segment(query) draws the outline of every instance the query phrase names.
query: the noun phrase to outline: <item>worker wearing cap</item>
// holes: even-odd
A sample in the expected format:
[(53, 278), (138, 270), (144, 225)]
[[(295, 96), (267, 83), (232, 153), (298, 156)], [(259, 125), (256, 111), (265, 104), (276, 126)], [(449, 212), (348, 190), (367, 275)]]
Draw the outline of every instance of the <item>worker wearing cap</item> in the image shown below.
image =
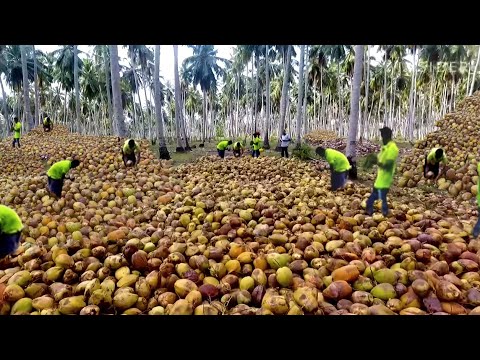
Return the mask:
[(344, 187), (346, 182), (349, 171), (352, 168), (347, 158), (344, 154), (339, 151), (329, 148), (317, 147), (316, 153), (323, 158), (328, 162), (330, 166), (331, 178), (331, 187), (332, 191), (339, 189)]
[(434, 148), (425, 156), (424, 171), (424, 176), (428, 179), (433, 177), (436, 181), (441, 174), (440, 169), (440, 165), (442, 162), (443, 166), (442, 173), (444, 169), (447, 162), (447, 158), (445, 152), (442, 148)]
[(49, 116), (48, 116), (44, 118), (43, 122), (43, 126), (44, 132), (50, 132), (52, 130), (53, 126), (52, 122)]
[(224, 159), (225, 154), (225, 150), (228, 149), (228, 146), (232, 145), (232, 141), (230, 140), (222, 140), (224, 141), (220, 141), (217, 145), (217, 151), (220, 158)]
[(477, 180), (477, 193), (476, 198), (478, 210), (478, 217), (477, 222), (474, 228), (473, 232), (473, 236), (476, 238), (480, 233), (480, 163), (478, 163), (477, 168), (477, 172), (479, 176), (479, 180)]
[(259, 132), (255, 132), (253, 136), (253, 140), (249, 143), (252, 147), (252, 157), (258, 158), (260, 155), (260, 147), (261, 142), (260, 138), (260, 134)]
[(241, 157), (239, 156), (243, 155), (244, 148), (241, 142), (239, 141), (238, 141), (233, 144), (233, 153), (235, 157)]
[(367, 214), (372, 215), (374, 202), (378, 199), (382, 199), (382, 214), (386, 217), (388, 213), (387, 194), (392, 183), (395, 170), (396, 162), (399, 153), (398, 148), (394, 141), (392, 139), (392, 129), (385, 127), (380, 129), (383, 145), (380, 152), (377, 157), (376, 162), (378, 168), (377, 177), (371, 194), (367, 201), (366, 208)]
[(16, 251), (19, 245), (21, 237), (21, 232), (23, 228), (23, 225), (21, 220), (15, 211), (4, 205), (0, 205), (0, 259), (2, 259)]
[(123, 147), (122, 148), (122, 156), (124, 163), (125, 167), (129, 166), (129, 162), (131, 162), (132, 167), (133, 166), (140, 162), (140, 147), (136, 141), (132, 139), (127, 139), (124, 143)]
[(60, 199), (63, 187), (64, 180), (67, 174), (72, 168), (76, 168), (80, 164), (79, 160), (74, 160), (72, 161), (68, 160), (64, 160), (55, 163), (50, 167), (47, 173), (48, 181), (48, 189)]

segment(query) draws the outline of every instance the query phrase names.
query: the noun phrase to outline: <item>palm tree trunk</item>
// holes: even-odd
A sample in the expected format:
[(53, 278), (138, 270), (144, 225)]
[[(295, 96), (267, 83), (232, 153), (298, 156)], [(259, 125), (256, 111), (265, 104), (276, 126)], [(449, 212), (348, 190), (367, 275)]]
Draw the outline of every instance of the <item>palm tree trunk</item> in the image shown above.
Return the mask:
[(35, 50), (35, 45), (32, 45), (33, 51), (34, 71), (34, 75), (35, 95), (35, 125), (39, 125), (40, 123), (40, 118), (39, 114), (40, 106), (40, 101), (38, 83), (38, 79), (37, 62)]
[[(258, 72), (259, 62), (259, 56), (257, 52), (256, 52), (255, 56), (256, 72), (256, 92), (255, 96), (254, 113), (254, 130), (256, 133), (257, 129), (257, 113), (259, 86), (259, 76)], [(253, 65), (252, 67), (252, 72), (253, 70)]]
[(202, 89), (203, 97), (203, 110), (202, 115), (203, 119), (202, 138), (202, 144), (204, 147), (206, 135), (206, 129), (207, 111), (207, 93), (205, 89)]
[(34, 123), (30, 111), (29, 85), (28, 76), (27, 64), (26, 51), (26, 45), (20, 45), (21, 54), (22, 72), (23, 78), (24, 100), (24, 113), (25, 123), (28, 127), (28, 131), (34, 128)]
[(364, 115), (360, 123), (360, 128), (359, 135), (361, 140), (363, 137), (363, 128), (366, 124), (368, 117), (368, 98), (369, 94), (370, 72), (370, 49), (368, 44), (367, 46), (367, 51), (365, 55), (363, 56), (366, 56), (365, 63), (365, 88)]
[(288, 45), (285, 64), (284, 69), (284, 77), (282, 87), (282, 91), (280, 103), (280, 115), (278, 132), (278, 136), (277, 151), (280, 151), (280, 141), (281, 135), (285, 127), (285, 121), (286, 111), (288, 96), (288, 90), (290, 69), (292, 48), (292, 45)]
[(159, 146), (159, 155), (160, 159), (170, 160), (170, 156), (167, 148), (164, 133), (164, 129), (162, 107), (161, 98), (160, 75), (160, 45), (155, 45), (155, 58), (154, 79), (154, 83), (155, 97), (154, 95), (157, 132), (157, 139)]
[(308, 84), (308, 54), (309, 48), (307, 44), (305, 51), (304, 58), (305, 58), (304, 62), (305, 64), (304, 69), (304, 73), (302, 74), (299, 73), (299, 77), (303, 75), (304, 79), (304, 83), (303, 102), (303, 114), (302, 112), (303, 117), (302, 121), (303, 125), (303, 129), (304, 133), (308, 127), (307, 120), (307, 116)]
[(123, 112), (120, 83), (120, 72), (119, 65), (118, 50), (117, 45), (109, 45), (111, 69), (112, 89), (112, 94), (115, 119), (117, 126), (118, 130), (118, 134), (121, 138), (126, 136), (126, 131)]
[(269, 66), (270, 68), (268, 52), (269, 54), (269, 46), (265, 44), (266, 48), (266, 57), (265, 61), (266, 65), (266, 107), (265, 126), (265, 130), (264, 141), (263, 145), (265, 149), (269, 149), (270, 148), (269, 141), (269, 137), (270, 115), (271, 108), (270, 93), (270, 85)]
[(384, 108), (384, 118), (383, 122), (386, 126), (387, 124), (387, 116), (388, 112), (387, 97), (387, 53), (385, 49), (384, 58), (384, 84), (383, 88)]
[(303, 86), (304, 78), (303, 69), (304, 71), (304, 63), (305, 45), (300, 45), (300, 61), (298, 73), (299, 74), (298, 95), (297, 103), (296, 126), (297, 135), (296, 136), (297, 147), (300, 147), (301, 137), (301, 131), (302, 109), (302, 104), (304, 88)]
[[(144, 139), (146, 136), (146, 129), (149, 125), (151, 121), (151, 108), (149, 108), (148, 103), (148, 99), (147, 95), (146, 88), (148, 85), (146, 84), (147, 80), (148, 79), (145, 79), (145, 83), (143, 87), (145, 100), (146, 104), (146, 108), (148, 117), (147, 122), (148, 120), (148, 124), (144, 124), (142, 127), (142, 133)], [(151, 107), (151, 104), (150, 105)]]
[(347, 157), (350, 157), (354, 160), (356, 157), (356, 142), (358, 127), (359, 106), (360, 96), (360, 90), (362, 79), (362, 71), (364, 52), (364, 45), (355, 45), (355, 55), (354, 72), (352, 84), (352, 94), (351, 94), (349, 130), (347, 146), (346, 153)]
[(108, 115), (110, 122), (112, 130), (116, 132), (115, 127), (116, 129), (116, 125), (113, 120), (114, 118), (112, 108), (112, 100), (111, 91), (110, 68), (108, 58), (108, 51), (105, 51), (103, 55), (104, 55), (104, 68), (106, 80), (106, 84), (107, 102)]
[(2, 92), (3, 104), (3, 111), (6, 127), (7, 130), (8, 128), (8, 114), (7, 97), (4, 89), (3, 82), (1, 78), (1, 73), (0, 75), (0, 87)]
[(74, 45), (74, 82), (75, 86), (76, 108), (76, 119), (77, 131), (81, 133), (81, 122), (80, 115), (81, 117), (80, 104), (80, 100), (79, 79), (79, 73), (78, 54), (78, 50), (77, 45)]
[(239, 116), (240, 88), (240, 74), (238, 71), (237, 76), (237, 89), (236, 94), (237, 92), (236, 98), (236, 102), (235, 107), (236, 105), (235, 116), (235, 124), (233, 133), (236, 137), (238, 133), (239, 135)]
[(184, 152), (185, 150), (183, 146), (181, 136), (182, 132), (181, 125), (181, 118), (180, 89), (180, 85), (178, 69), (178, 45), (173, 45), (174, 55), (174, 76), (175, 94), (174, 98), (175, 102), (175, 113), (176, 135), (176, 139), (177, 143), (176, 152)]
[(475, 83), (477, 71), (478, 69), (480, 58), (480, 46), (479, 49), (477, 51), (477, 57), (473, 73), (469, 91), (468, 90), (468, 95), (472, 95)]

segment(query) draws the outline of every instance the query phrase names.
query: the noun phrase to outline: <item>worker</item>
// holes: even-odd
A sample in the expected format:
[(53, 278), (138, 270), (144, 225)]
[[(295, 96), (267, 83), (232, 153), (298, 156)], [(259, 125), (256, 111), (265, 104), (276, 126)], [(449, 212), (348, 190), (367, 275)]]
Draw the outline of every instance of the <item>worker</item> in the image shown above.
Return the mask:
[(281, 157), (285, 157), (288, 158), (289, 156), (288, 151), (288, 147), (291, 140), (290, 134), (289, 136), (286, 131), (287, 130), (284, 130), (281, 136), (280, 149), (281, 147)]
[(255, 132), (253, 136), (253, 140), (249, 143), (252, 147), (252, 157), (257, 158), (260, 156), (260, 147), (261, 142), (260, 138), (260, 134), (259, 132)]
[(122, 155), (124, 164), (126, 167), (130, 166), (134, 166), (139, 163), (140, 159), (140, 147), (136, 141), (132, 139), (127, 139), (124, 143), (123, 147), (122, 148)]
[[(478, 211), (478, 217), (477, 222), (474, 228), (473, 232), (473, 236), (476, 238), (480, 233), (480, 181), (477, 180), (477, 191), (476, 198)], [(478, 163), (477, 168), (477, 173), (480, 177), (480, 163)]]
[(48, 116), (44, 118), (43, 123), (43, 128), (45, 132), (50, 132), (53, 128), (53, 124), (49, 116)]
[[(63, 187), (64, 179), (66, 178), (66, 174), (72, 169), (78, 167), (80, 163), (79, 160), (64, 160), (55, 163), (50, 167), (47, 173), (48, 181), (48, 187), (49, 191), (56, 195), (60, 199)], [(69, 179), (73, 181), (73, 177)]]
[(232, 145), (232, 140), (222, 140), (224, 141), (220, 141), (217, 145), (217, 151), (220, 158), (224, 159), (225, 154), (225, 150), (228, 149), (228, 146)]
[(23, 228), (22, 222), (20, 218), (15, 211), (4, 205), (0, 205), (0, 259), (2, 259), (16, 251), (19, 245), (21, 237), (21, 232)]
[(20, 149), (20, 134), (22, 126), (20, 120), (15, 115), (14, 120), (14, 124), (12, 128), (12, 129), (14, 132), (14, 137), (12, 145), (14, 148), (16, 143)]
[(380, 152), (377, 157), (376, 162), (378, 168), (377, 177), (371, 194), (367, 201), (366, 208), (367, 214), (372, 215), (374, 202), (378, 199), (382, 199), (382, 214), (386, 217), (388, 213), (387, 194), (392, 183), (395, 170), (396, 162), (399, 153), (398, 148), (394, 141), (392, 139), (392, 129), (385, 127), (380, 129), (383, 145)]
[(316, 153), (327, 161), (330, 166), (331, 178), (331, 186), (332, 192), (345, 186), (349, 172), (351, 166), (346, 156), (341, 152), (330, 148), (316, 147)]
[[(425, 161), (423, 169), (424, 169), (424, 174), (425, 178), (429, 179), (433, 178), (436, 182), (440, 175), (444, 171), (447, 159), (445, 152), (442, 148), (433, 148), (425, 157)], [(440, 172), (440, 163), (443, 163), (442, 172)]]
[(244, 148), (241, 142), (239, 141), (238, 141), (233, 144), (233, 153), (235, 157), (240, 157), (242, 154), (243, 156)]

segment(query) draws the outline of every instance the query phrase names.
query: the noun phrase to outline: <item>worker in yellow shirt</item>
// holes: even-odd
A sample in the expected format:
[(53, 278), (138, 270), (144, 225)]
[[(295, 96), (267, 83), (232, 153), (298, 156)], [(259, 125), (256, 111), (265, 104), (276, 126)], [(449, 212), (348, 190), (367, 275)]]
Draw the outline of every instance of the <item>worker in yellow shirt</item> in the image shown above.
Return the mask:
[[(444, 170), (447, 162), (447, 158), (445, 152), (442, 148), (434, 148), (425, 156), (424, 170), (424, 174), (425, 178), (429, 179), (433, 178), (436, 181), (440, 176), (440, 175)], [(440, 164), (443, 164), (442, 172), (440, 172)]]
[(44, 132), (50, 132), (53, 128), (53, 124), (50, 118), (48, 116), (44, 118), (43, 122), (43, 126)]
[(11, 254), (15, 252), (19, 245), (21, 237), (21, 232), (23, 228), (23, 225), (21, 220), (15, 211), (4, 205), (0, 205), (0, 260)]
[(347, 180), (348, 173), (351, 168), (349, 161), (345, 155), (339, 151), (329, 148), (317, 147), (316, 153), (327, 161), (330, 166), (331, 178), (331, 190), (334, 191), (344, 187)]
[[(68, 172), (72, 169), (78, 167), (80, 163), (79, 160), (65, 160), (54, 163), (50, 168), (47, 173), (48, 181), (48, 187), (49, 191), (56, 195), (60, 199), (62, 191), (65, 177)], [(73, 181), (73, 177), (69, 179)]]
[[(480, 233), (480, 178), (477, 181), (477, 193), (476, 198), (478, 210), (478, 217), (477, 222), (474, 228), (473, 232), (473, 236), (476, 238)], [(480, 176), (480, 163), (478, 163), (477, 168), (477, 174)]]
[(249, 143), (252, 147), (252, 157), (257, 158), (260, 156), (260, 151), (261, 145), (260, 134), (259, 132), (255, 132), (253, 136), (253, 140)]
[(377, 177), (371, 194), (367, 201), (366, 208), (367, 214), (372, 215), (374, 202), (378, 199), (382, 199), (382, 214), (386, 217), (388, 213), (387, 194), (392, 183), (396, 165), (396, 161), (399, 153), (398, 147), (392, 139), (392, 129), (385, 127), (380, 129), (383, 145), (380, 152), (377, 157), (376, 162), (378, 168)]
[(122, 155), (125, 167), (126, 166), (134, 166), (139, 163), (140, 159), (140, 147), (136, 141), (132, 139), (127, 139), (124, 144), (122, 148)]
[(240, 157), (242, 154), (243, 156), (244, 148), (241, 142), (239, 141), (238, 141), (233, 144), (233, 153), (235, 157)]
[(217, 151), (220, 158), (224, 159), (225, 154), (225, 150), (229, 149), (228, 148), (228, 146), (232, 145), (232, 141), (230, 140), (222, 140), (224, 141), (220, 141), (217, 145)]
[(14, 137), (12, 145), (14, 148), (16, 143), (20, 149), (20, 135), (22, 126), (20, 121), (17, 116), (14, 119), (14, 124), (12, 129), (14, 132)]

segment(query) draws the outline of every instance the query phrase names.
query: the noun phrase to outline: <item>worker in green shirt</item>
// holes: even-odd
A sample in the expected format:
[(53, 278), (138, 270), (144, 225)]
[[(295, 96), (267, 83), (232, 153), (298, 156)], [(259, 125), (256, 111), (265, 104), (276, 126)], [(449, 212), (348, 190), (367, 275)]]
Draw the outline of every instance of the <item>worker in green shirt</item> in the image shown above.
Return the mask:
[(15, 211), (4, 205), (0, 205), (0, 260), (11, 254), (15, 252), (19, 245), (21, 237), (21, 232), (23, 228), (23, 225), (21, 220)]
[(260, 147), (261, 142), (260, 138), (260, 134), (259, 132), (255, 132), (253, 136), (253, 140), (249, 143), (252, 147), (252, 157), (257, 158), (260, 156)]
[(140, 159), (140, 147), (136, 141), (132, 139), (127, 139), (124, 143), (123, 147), (122, 148), (122, 155), (125, 167), (131, 165), (133, 166), (139, 163)]
[(480, 163), (478, 163), (477, 168), (477, 174), (479, 175), (479, 179), (477, 181), (477, 193), (476, 198), (478, 210), (478, 217), (477, 222), (474, 228), (473, 232), (473, 236), (476, 238), (480, 233)]
[(445, 152), (442, 148), (434, 148), (425, 156), (424, 170), (424, 174), (425, 178), (429, 179), (433, 177), (435, 181), (438, 179), (441, 173), (440, 170), (440, 163), (443, 163), (442, 174), (444, 170), (447, 160)]
[(339, 189), (344, 187), (346, 182), (349, 171), (352, 168), (347, 158), (344, 154), (339, 151), (329, 148), (317, 147), (316, 153), (327, 161), (330, 166), (331, 178), (331, 187), (332, 191)]
[[(65, 177), (68, 172), (72, 169), (78, 167), (80, 163), (79, 160), (65, 160), (54, 163), (47, 172), (48, 182), (48, 189), (60, 199), (62, 191)], [(74, 180), (71, 177), (70, 180)]]
[(44, 118), (43, 122), (43, 126), (44, 132), (50, 132), (53, 128), (53, 124), (49, 116), (48, 116)]
[(19, 121), (18, 117), (15, 117), (14, 120), (14, 124), (12, 128), (12, 129), (14, 132), (14, 137), (12, 145), (14, 148), (16, 143), (20, 149), (20, 134), (22, 126), (20, 121)]
[(225, 154), (225, 150), (228, 149), (228, 146), (233, 144), (231, 140), (222, 140), (224, 141), (220, 141), (217, 145), (217, 151), (220, 158), (224, 159)]
[(392, 129), (385, 127), (380, 129), (383, 145), (380, 152), (377, 157), (376, 162), (378, 168), (377, 177), (371, 194), (367, 201), (366, 208), (367, 214), (372, 215), (373, 213), (373, 204), (378, 199), (382, 199), (382, 214), (386, 217), (388, 213), (387, 194), (392, 183), (397, 159), (399, 151), (397, 146), (392, 139)]
[(239, 141), (238, 141), (233, 144), (233, 153), (235, 157), (241, 157), (239, 156), (243, 155), (244, 148), (241, 142)]

